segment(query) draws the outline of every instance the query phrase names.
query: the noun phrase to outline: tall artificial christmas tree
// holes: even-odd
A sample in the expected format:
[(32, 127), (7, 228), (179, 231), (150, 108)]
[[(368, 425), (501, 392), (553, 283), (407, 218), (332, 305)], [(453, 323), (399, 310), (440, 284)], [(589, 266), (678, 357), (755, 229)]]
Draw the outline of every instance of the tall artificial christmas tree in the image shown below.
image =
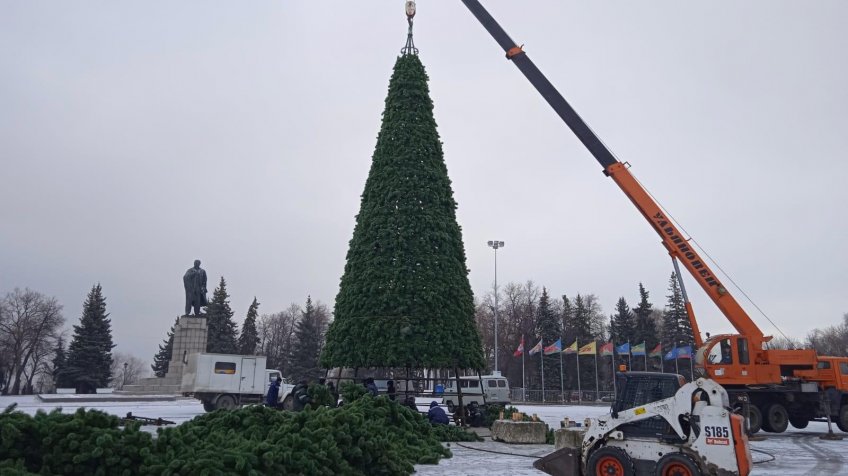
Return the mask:
[(74, 334), (68, 349), (68, 355), (64, 368), (63, 377), (67, 377), (67, 382), (77, 389), (77, 393), (93, 393), (98, 388), (106, 388), (111, 380), (112, 349), (111, 322), (106, 311), (106, 304), (100, 284), (96, 284), (88, 294), (83, 306), (83, 311), (79, 325), (74, 325)]
[(456, 219), (456, 207), (434, 118), (425, 69), (413, 48), (406, 48), (394, 67), (371, 168), (364, 189), (344, 272), (335, 304), (334, 321), (330, 326), (320, 362), (324, 367), (416, 367), (481, 369), (484, 365), (481, 341), (474, 323), (474, 307), (461, 231)]

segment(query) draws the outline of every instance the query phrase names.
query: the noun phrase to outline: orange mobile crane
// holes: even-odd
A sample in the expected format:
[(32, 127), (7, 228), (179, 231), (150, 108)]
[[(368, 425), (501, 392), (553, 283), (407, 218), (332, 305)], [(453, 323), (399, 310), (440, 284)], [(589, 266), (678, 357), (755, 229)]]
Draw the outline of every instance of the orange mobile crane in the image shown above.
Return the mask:
[[(602, 166), (604, 174), (612, 178), (661, 238), (672, 259), (680, 284), (697, 347), (695, 358), (696, 371), (715, 380), (727, 390), (734, 407), (747, 411), (750, 431), (783, 432), (789, 423), (798, 428), (805, 428), (810, 420), (831, 417), (842, 431), (848, 432), (848, 358), (818, 356), (813, 349), (783, 350), (769, 349), (766, 344), (771, 340), (753, 321), (671, 220), (629, 171), (628, 164), (618, 161), (577, 113), (527, 56), (477, 0), (461, 0), (505, 51), (507, 59), (514, 63)], [(689, 272), (739, 334), (713, 336), (703, 341), (682, 281), (678, 262)]]

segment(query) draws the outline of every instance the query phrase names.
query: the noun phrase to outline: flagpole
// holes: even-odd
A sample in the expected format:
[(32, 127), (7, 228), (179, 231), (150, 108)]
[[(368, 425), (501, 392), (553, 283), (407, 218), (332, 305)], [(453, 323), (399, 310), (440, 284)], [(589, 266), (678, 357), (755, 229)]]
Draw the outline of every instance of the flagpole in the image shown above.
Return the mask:
[(690, 366), (690, 382), (695, 380), (694, 379), (693, 362), (692, 354), (690, 351), (690, 358), (689, 356)]
[(562, 350), (559, 351), (560, 361), (560, 371), (561, 391), (561, 395), (560, 400), (562, 401), (563, 400), (564, 392), (564, 382), (563, 363)]
[(612, 371), (612, 377), (614, 394), (614, 398), (615, 398), (617, 394), (616, 373), (616, 366), (614, 353), (611, 357)]
[(628, 360), (628, 370), (632, 370), (632, 349), (630, 345), (630, 342), (629, 341), (627, 342), (628, 346), (628, 356), (627, 354)]
[[(522, 353), (522, 401), (526, 401), (526, 395), (527, 397), (526, 389), (525, 366), (525, 357), (526, 351), (523, 350)], [(524, 336), (522, 336), (522, 344), (524, 341)]]
[(582, 396), (581, 381), (580, 376), (579, 355), (580, 357), (579, 350), (579, 344), (577, 345), (578, 351), (575, 355), (576, 355), (577, 369), (578, 391), (578, 403), (582, 403)]
[(595, 360), (596, 374), (595, 378), (596, 382), (596, 399), (595, 399), (597, 402), (599, 395), (599, 386), (598, 381), (599, 383), (598, 374), (598, 362), (597, 347), (595, 350)]
[(544, 347), (543, 345), (543, 349), (540, 353), (541, 373), (542, 400), (541, 400), (543, 404), (545, 400), (545, 392), (544, 371)]

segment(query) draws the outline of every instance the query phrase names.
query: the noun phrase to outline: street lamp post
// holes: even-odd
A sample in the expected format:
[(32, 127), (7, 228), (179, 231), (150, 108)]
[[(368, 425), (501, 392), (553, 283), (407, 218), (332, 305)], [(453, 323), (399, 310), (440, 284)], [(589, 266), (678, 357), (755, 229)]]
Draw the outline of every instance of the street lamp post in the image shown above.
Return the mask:
[(495, 293), (494, 297), (495, 301), (494, 316), (494, 369), (493, 374), (498, 375), (499, 374), (498, 361), (498, 296), (497, 273), (497, 249), (504, 247), (505, 243), (502, 241), (492, 240), (494, 241), (488, 241), (488, 246), (494, 249), (494, 283)]
[(121, 389), (122, 391), (126, 383), (127, 373), (128, 364), (126, 361), (123, 365), (123, 371)]

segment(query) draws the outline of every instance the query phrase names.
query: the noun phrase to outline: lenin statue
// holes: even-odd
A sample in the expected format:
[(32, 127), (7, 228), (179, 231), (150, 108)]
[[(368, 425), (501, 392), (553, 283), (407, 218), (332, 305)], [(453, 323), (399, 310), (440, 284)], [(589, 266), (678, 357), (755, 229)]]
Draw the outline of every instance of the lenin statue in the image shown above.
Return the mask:
[(195, 315), (200, 315), (200, 308), (209, 305), (206, 297), (207, 289), (207, 279), (205, 271), (200, 266), (200, 260), (194, 260), (194, 266), (186, 271), (183, 278), (186, 296), (185, 311), (186, 316), (190, 315), (190, 312), (193, 307)]

